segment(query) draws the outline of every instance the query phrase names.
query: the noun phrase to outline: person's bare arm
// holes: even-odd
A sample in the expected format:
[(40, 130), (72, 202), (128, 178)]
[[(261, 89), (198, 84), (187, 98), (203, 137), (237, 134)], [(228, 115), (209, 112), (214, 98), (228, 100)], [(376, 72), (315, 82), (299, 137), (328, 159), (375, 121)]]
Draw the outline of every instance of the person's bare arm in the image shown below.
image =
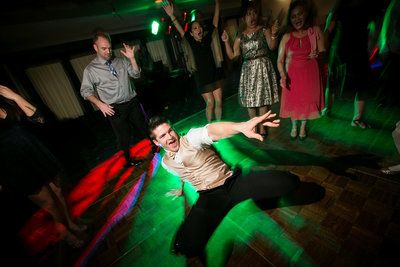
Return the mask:
[(219, 19), (220, 9), (219, 4), (219, 0), (215, 0), (215, 7), (213, 19), (213, 24), (216, 29), (218, 26)]
[(275, 50), (278, 46), (278, 37), (279, 25), (278, 20), (276, 20), (271, 28), (272, 29), (267, 29), (265, 32), (265, 36), (268, 46), (270, 50)]
[(5, 86), (0, 85), (0, 95), (7, 99), (14, 101), (19, 107), (26, 115), (27, 117), (31, 117), (36, 111), (36, 107), (31, 104), (21, 96), (9, 88)]
[(163, 7), (166, 13), (170, 18), (175, 27), (179, 33), (181, 37), (183, 37), (185, 33), (184, 29), (182, 27), (177, 19), (174, 14), (174, 9), (173, 4), (166, 2), (164, 2)]
[(225, 45), (226, 53), (229, 59), (231, 59), (231, 60), (240, 56), (240, 38), (236, 38), (233, 47), (233, 51), (229, 43), (229, 38), (228, 34), (225, 29), (221, 37), (221, 38)]
[(282, 38), (282, 39), (279, 46), (279, 51), (277, 63), (277, 67), (280, 75), (280, 84), (282, 88), (285, 88), (286, 86), (286, 74), (284, 65), (285, 63), (286, 58), (285, 51), (286, 44), (289, 38), (289, 34), (285, 34)]
[(320, 27), (316, 26), (315, 25), (314, 29), (318, 34), (319, 37), (317, 41), (318, 52), (321, 53), (322, 53), (326, 52), (325, 41), (324, 37), (324, 33), (322, 31)]
[(278, 127), (280, 122), (279, 118), (278, 120), (273, 118), (276, 117), (276, 114), (272, 114), (270, 111), (265, 114), (259, 117), (255, 117), (245, 122), (235, 123), (237, 122), (218, 122), (212, 123), (207, 126), (207, 130), (208, 134), (212, 141), (217, 141), (221, 139), (230, 137), (236, 134), (241, 133), (245, 135), (246, 137), (251, 138), (257, 139), (261, 141), (263, 140), (263, 137), (255, 131), (258, 124), (261, 124), (265, 126), (272, 127)]

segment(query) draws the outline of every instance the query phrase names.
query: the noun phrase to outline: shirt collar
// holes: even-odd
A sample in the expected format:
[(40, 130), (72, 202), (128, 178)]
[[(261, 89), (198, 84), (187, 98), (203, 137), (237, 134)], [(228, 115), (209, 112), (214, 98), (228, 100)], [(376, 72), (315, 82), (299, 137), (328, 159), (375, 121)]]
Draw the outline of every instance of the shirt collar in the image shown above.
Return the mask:
[[(107, 60), (103, 59), (98, 56), (96, 58), (97, 62), (103, 65), (106, 65)], [(114, 58), (113, 57), (108, 61), (112, 62)]]

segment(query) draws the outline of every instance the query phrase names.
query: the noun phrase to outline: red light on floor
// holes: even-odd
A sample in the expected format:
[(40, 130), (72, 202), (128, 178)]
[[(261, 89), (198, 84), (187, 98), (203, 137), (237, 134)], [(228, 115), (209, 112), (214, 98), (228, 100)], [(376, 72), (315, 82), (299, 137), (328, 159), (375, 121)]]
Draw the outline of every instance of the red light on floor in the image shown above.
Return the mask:
[[(71, 218), (73, 219), (80, 216), (96, 201), (106, 188), (110, 180), (119, 178), (114, 187), (114, 191), (119, 189), (127, 180), (131, 176), (134, 166), (127, 169), (123, 168), (126, 162), (122, 150), (106, 161), (102, 163), (89, 172), (76, 186), (68, 195), (67, 201), (70, 207)], [(26, 248), (31, 254), (36, 255), (45, 252), (61, 239), (60, 230), (66, 226), (60, 225), (56, 225), (49, 213), (44, 209), (39, 209), (24, 225), (19, 231), (18, 235)], [(137, 159), (142, 159), (146, 157), (151, 150), (152, 146), (150, 140), (143, 140), (131, 148), (130, 154)], [(152, 162), (156, 159), (153, 159), (149, 167), (149, 177), (151, 177), (158, 167), (160, 161)], [(107, 202), (104, 200), (103, 205)], [(135, 201), (131, 201), (131, 205)], [(42, 258), (47, 256), (45, 254)], [(140, 190), (134, 191), (139, 192)]]

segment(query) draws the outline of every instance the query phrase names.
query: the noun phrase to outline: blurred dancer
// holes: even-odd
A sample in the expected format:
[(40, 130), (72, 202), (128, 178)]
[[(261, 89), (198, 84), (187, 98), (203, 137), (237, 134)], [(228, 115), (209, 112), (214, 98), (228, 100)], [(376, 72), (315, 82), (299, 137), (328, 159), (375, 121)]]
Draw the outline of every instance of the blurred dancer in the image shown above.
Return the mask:
[(17, 194), (28, 197), (35, 204), (49, 212), (55, 222), (57, 231), (61, 234), (61, 238), (65, 240), (71, 247), (77, 248), (83, 246), (83, 242), (73, 232), (81, 232), (85, 230), (87, 226), (80, 226), (74, 223), (70, 217), (60, 184), (60, 175), (62, 168), (59, 162), (42, 143), (22, 127), (21, 121), (25, 116), (30, 122), (42, 124), (44, 120), (35, 107), (20, 96), (7, 87), (0, 85), (0, 161), (2, 164), (1, 171), (0, 190), (8, 188)]
[(380, 12), (380, 6), (384, 1), (378, 2), (367, 0), (339, 0), (333, 11), (333, 17), (332, 21), (335, 25), (333, 32), (334, 35), (329, 57), (330, 75), (334, 75), (334, 81), (340, 89), (340, 94), (349, 94), (354, 100), (354, 109), (351, 126), (358, 127), (364, 129), (371, 126), (363, 120), (363, 114), (365, 107), (366, 100), (372, 96), (372, 89), (371, 70), (369, 62), (368, 47), (368, 23)]

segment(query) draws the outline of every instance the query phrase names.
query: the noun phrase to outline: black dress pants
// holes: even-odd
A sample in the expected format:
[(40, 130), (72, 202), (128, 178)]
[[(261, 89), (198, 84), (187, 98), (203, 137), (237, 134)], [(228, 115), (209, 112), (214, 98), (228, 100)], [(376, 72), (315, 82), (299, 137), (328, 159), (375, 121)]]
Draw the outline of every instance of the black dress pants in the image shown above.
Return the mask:
[(114, 132), (116, 136), (117, 142), (119, 149), (123, 150), (125, 158), (129, 161), (130, 157), (129, 151), (130, 147), (131, 131), (131, 127), (139, 131), (142, 136), (148, 138), (147, 129), (147, 123), (144, 117), (142, 110), (136, 97), (133, 98), (133, 99), (125, 103), (119, 104), (111, 104), (114, 108), (115, 113), (112, 117), (108, 117), (111, 124)]
[(243, 176), (240, 171), (235, 172), (232, 176), (225, 181), (224, 185), (208, 190), (199, 192), (199, 197), (196, 203), (192, 208), (187, 217), (180, 227), (176, 235), (173, 246), (176, 253), (181, 253), (189, 257), (201, 256), (209, 238), (225, 216), (235, 205), (250, 198), (256, 201), (271, 199), (287, 195), (292, 192), (299, 186), (300, 182), (297, 176), (285, 171), (267, 170), (265, 171), (253, 172)]

